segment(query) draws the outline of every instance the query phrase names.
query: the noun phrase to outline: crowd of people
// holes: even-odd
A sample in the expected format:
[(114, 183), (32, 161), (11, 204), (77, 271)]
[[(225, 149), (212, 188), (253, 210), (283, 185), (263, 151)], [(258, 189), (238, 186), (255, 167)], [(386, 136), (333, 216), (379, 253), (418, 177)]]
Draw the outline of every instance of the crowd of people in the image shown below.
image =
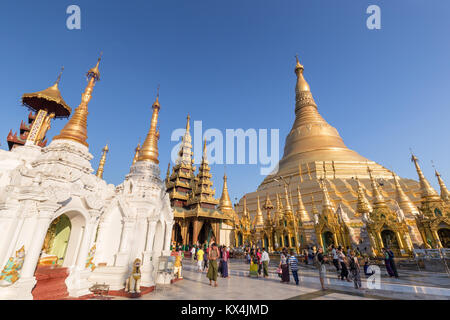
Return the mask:
[[(291, 274), (296, 285), (299, 285), (299, 261), (303, 261), (307, 265), (312, 263), (317, 268), (322, 290), (326, 290), (324, 283), (326, 275), (326, 264), (334, 265), (339, 280), (353, 282), (356, 289), (361, 289), (361, 271), (360, 260), (364, 262), (363, 271), (366, 277), (373, 275), (375, 271), (371, 270), (370, 265), (370, 259), (368, 255), (361, 252), (358, 247), (354, 249), (349, 247), (345, 247), (332, 245), (326, 249), (326, 254), (322, 247), (310, 247), (302, 251), (302, 254), (297, 255), (294, 249), (283, 248), (280, 252), (280, 260), (277, 269), (277, 274), (281, 278), (280, 282), (285, 284), (290, 283), (290, 278)], [(190, 252), (192, 261), (197, 261), (197, 271), (203, 273), (205, 271), (211, 286), (218, 287), (217, 280), (219, 274), (224, 278), (229, 278), (229, 270), (230, 248), (226, 246), (219, 246), (212, 240), (209, 244), (197, 245), (187, 248)], [(264, 248), (260, 248), (253, 246), (235, 250), (244, 253), (245, 258), (250, 267), (249, 274), (250, 277), (269, 277), (269, 265), (270, 259), (268, 251)], [(398, 278), (398, 274), (394, 258), (394, 252), (388, 248), (383, 248), (384, 262), (387, 273), (390, 277)], [(181, 251), (182, 247), (177, 247), (177, 251)]]
[[(230, 255), (230, 248), (226, 246), (218, 246), (213, 239), (208, 243), (202, 245), (198, 244), (190, 247), (191, 248), (186, 247), (184, 249), (190, 253), (192, 262), (196, 261), (197, 267), (197, 271), (201, 273), (207, 272), (205, 273), (210, 282), (210, 286), (218, 287), (217, 280), (219, 273), (222, 278), (229, 278), (229, 273), (228, 271)], [(182, 249), (181, 246), (177, 246), (177, 250)]]

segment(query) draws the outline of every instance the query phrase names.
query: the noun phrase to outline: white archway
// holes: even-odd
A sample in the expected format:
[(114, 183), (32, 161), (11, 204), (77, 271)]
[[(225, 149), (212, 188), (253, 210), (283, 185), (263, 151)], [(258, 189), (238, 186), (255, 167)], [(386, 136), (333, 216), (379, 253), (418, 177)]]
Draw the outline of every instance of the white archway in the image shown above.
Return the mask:
[(71, 224), (71, 229), (64, 260), (63, 267), (68, 267), (72, 266), (76, 264), (83, 236), (85, 236), (86, 218), (80, 211), (76, 210), (68, 210), (60, 213), (55, 217), (55, 219), (64, 213), (69, 219)]

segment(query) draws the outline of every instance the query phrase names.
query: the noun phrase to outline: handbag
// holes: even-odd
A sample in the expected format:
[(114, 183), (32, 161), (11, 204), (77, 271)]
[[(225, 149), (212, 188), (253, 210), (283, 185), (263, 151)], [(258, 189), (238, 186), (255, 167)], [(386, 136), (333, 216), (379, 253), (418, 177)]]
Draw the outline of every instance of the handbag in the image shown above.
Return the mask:
[(282, 270), (279, 266), (276, 270), (277, 273), (280, 278), (282, 275)]

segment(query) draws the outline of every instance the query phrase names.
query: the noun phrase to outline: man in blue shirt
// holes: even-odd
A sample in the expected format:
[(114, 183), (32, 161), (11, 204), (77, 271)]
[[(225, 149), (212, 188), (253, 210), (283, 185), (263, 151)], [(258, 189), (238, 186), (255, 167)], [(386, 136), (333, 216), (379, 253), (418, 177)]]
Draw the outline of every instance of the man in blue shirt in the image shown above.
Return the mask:
[(290, 255), (287, 262), (292, 273), (294, 279), (296, 283), (296, 285), (299, 285), (298, 272), (298, 260), (295, 255), (295, 253), (293, 249), (290, 250)]

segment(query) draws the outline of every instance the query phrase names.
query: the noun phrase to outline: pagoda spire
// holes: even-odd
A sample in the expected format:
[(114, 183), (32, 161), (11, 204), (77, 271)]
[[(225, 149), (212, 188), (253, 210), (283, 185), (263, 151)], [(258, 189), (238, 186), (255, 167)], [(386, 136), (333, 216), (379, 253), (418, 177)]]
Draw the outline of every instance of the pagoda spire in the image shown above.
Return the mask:
[(283, 205), (281, 201), (280, 196), (277, 192), (276, 195), (276, 210), (274, 218), (276, 222), (282, 219), (284, 215), (283, 213), (284, 207), (283, 209)]
[(169, 161), (166, 174), (166, 182), (168, 182), (170, 177), (170, 161)]
[(373, 191), (373, 196), (374, 200), (373, 200), (375, 207), (387, 207), (386, 202), (378, 187), (378, 185), (374, 178), (372, 174), (372, 169), (369, 168), (371, 167), (367, 167), (367, 168), (370, 178)]
[(135, 149), (135, 152), (132, 164), (134, 165), (136, 162), (138, 158), (140, 149), (141, 149), (140, 143), (139, 142)]
[(102, 150), (103, 152), (100, 160), (98, 170), (97, 168), (96, 176), (101, 179), (103, 179), (104, 166), (106, 161), (106, 154), (108, 153), (109, 149), (108, 145), (106, 144)]
[(209, 163), (207, 157), (206, 139), (205, 137), (203, 147), (202, 162), (207, 164)]
[(298, 185), (297, 187), (298, 205), (298, 209), (297, 213), (300, 218), (301, 222), (308, 222), (310, 219), (303, 202), (302, 200), (302, 196), (300, 191), (300, 187)]
[(264, 218), (261, 210), (260, 203), (260, 199), (258, 194), (257, 199), (257, 210), (254, 221), (253, 226), (254, 229), (260, 229), (264, 228)]
[(440, 195), (443, 201), (448, 202), (450, 199), (450, 194), (439, 172), (435, 169), (435, 174), (437, 178), (440, 188)]
[(266, 193), (266, 197), (265, 202), (263, 206), (263, 209), (266, 210), (266, 219), (270, 224), (272, 220), (272, 218), (270, 212), (274, 207), (271, 201), (268, 193)]
[(213, 183), (211, 180), (212, 176), (210, 172), (210, 169), (206, 155), (206, 139), (205, 141), (202, 160), (199, 168), (198, 173), (194, 180), (193, 197), (189, 199), (188, 204), (197, 204), (199, 207), (201, 203), (215, 206), (219, 204), (219, 200), (214, 198), (215, 192), (212, 188)]
[(231, 202), (228, 190), (227, 181), (227, 177), (225, 173), (224, 172), (223, 181), (223, 188), (221, 197), (219, 203), (218, 209), (224, 213), (230, 213), (235, 210), (233, 210), (232, 202)]
[(157, 131), (158, 116), (160, 111), (159, 96), (159, 86), (158, 91), (155, 101), (152, 106), (153, 110), (152, 114), (151, 123), (149, 131), (140, 151), (139, 150), (139, 155), (137, 161), (149, 161), (157, 164), (159, 163), (158, 156), (158, 149), (159, 131)]
[(289, 197), (286, 183), (284, 186), (284, 188), (286, 201), (286, 205), (285, 209), (287, 212), (291, 212), (292, 210), (289, 199)]
[(357, 184), (357, 192), (358, 196), (356, 212), (356, 216), (364, 216), (365, 214), (369, 214), (372, 210), (371, 206), (365, 195), (365, 193), (359, 180), (357, 176), (355, 179)]
[(176, 160), (176, 164), (180, 164), (182, 163), (188, 167), (192, 167), (192, 145), (191, 143), (192, 139), (190, 133), (190, 117), (188, 113), (187, 117), (186, 126), (186, 130), (181, 142), (180, 149), (178, 153), (178, 159)]
[(332, 212), (336, 211), (335, 210), (334, 206), (331, 201), (329, 195), (324, 179), (321, 179), (320, 181), (320, 185), (323, 195), (323, 202), (322, 211), (326, 210), (330, 210)]
[(245, 229), (250, 229), (250, 217), (249, 212), (247, 206), (247, 201), (246, 196), (244, 196), (243, 211), (241, 219), (241, 222)]
[(101, 60), (101, 56), (100, 56), (95, 67), (90, 69), (86, 74), (88, 83), (82, 95), (82, 100), (79, 106), (76, 108), (74, 113), (70, 119), (61, 131), (60, 134), (54, 137), (53, 140), (59, 140), (66, 139), (75, 141), (84, 145), (88, 148), (87, 137), (87, 124), (88, 108), (88, 104), (92, 96), (92, 92), (96, 82), (100, 80), (99, 64)]
[(421, 193), (422, 199), (430, 199), (435, 200), (439, 198), (437, 192), (433, 189), (428, 181), (425, 177), (420, 167), (418, 162), (418, 158), (413, 154), (411, 156), (411, 161), (414, 162), (419, 179), (421, 189)]
[(317, 222), (316, 218), (317, 220), (318, 218), (319, 212), (315, 204), (315, 200), (314, 199), (313, 194), (311, 194), (311, 204), (312, 206), (311, 211), (312, 215), (316, 221)]
[(418, 213), (418, 209), (414, 205), (409, 198), (404, 192), (398, 180), (398, 179), (397, 175), (393, 172), (392, 173), (395, 187), (396, 191), (396, 200), (399, 205), (399, 206), (405, 213), (416, 214)]
[(296, 57), (295, 73), (297, 77), (295, 87), (295, 120), (289, 133), (286, 139), (283, 156), (279, 163), (279, 169), (276, 175), (270, 175), (265, 178), (264, 182), (269, 182), (275, 179), (279, 176), (285, 176), (299, 173), (298, 166), (310, 163), (317, 159), (330, 162), (334, 160), (356, 161), (360, 162), (368, 160), (352, 150), (348, 149), (336, 128), (332, 127), (320, 114), (309, 85), (304, 76), (304, 67), (299, 61), (298, 57)]

